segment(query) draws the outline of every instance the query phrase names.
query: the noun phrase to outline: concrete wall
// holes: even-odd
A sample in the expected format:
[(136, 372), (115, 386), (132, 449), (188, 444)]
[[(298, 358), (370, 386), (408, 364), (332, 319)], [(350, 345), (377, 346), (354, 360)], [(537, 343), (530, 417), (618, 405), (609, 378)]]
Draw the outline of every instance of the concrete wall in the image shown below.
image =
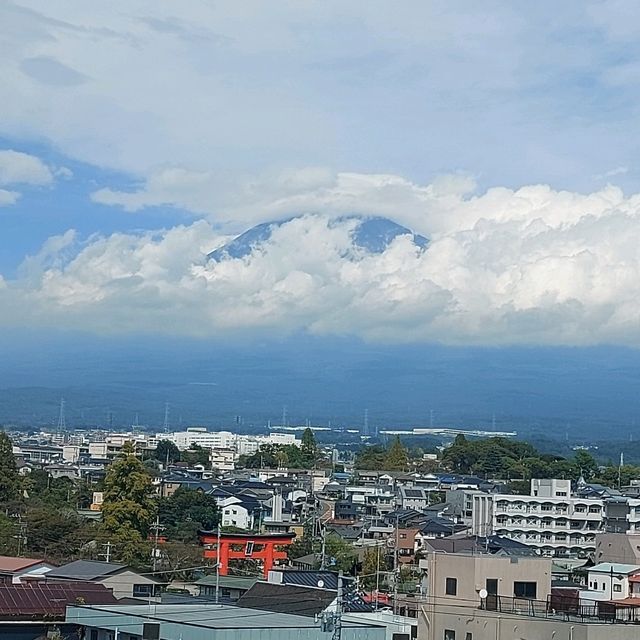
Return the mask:
[(631, 564), (640, 564), (640, 535), (629, 535), (621, 533), (603, 533), (596, 536), (595, 562), (598, 564), (604, 562)]
[(486, 579), (498, 579), (498, 596), (514, 597), (514, 581), (533, 582), (537, 583), (536, 600), (546, 600), (550, 592), (551, 570), (551, 559), (539, 557), (509, 557), (486, 555), (451, 554), (432, 552), (427, 554), (425, 562), (420, 564), (427, 569), (428, 595), (438, 598), (446, 596), (446, 578), (457, 578), (457, 593), (455, 597), (462, 602), (475, 604), (480, 602), (479, 591), (486, 588)]
[(441, 603), (427, 604), (419, 617), (418, 640), (444, 640), (446, 630), (455, 631), (455, 640), (465, 640), (469, 637), (473, 640), (637, 640), (639, 636), (638, 626), (634, 625), (578, 623), (567, 622), (557, 619), (537, 618), (505, 614)]

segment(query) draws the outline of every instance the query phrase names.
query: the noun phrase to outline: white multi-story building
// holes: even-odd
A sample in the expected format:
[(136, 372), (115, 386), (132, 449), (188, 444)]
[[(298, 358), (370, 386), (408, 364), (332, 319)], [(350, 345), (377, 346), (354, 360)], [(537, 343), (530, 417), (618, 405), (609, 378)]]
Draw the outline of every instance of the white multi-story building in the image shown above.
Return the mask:
[(208, 449), (233, 449), (237, 455), (250, 455), (256, 452), (260, 446), (265, 444), (284, 445), (295, 445), (300, 446), (301, 441), (292, 434), (286, 434), (272, 433), (268, 435), (240, 435), (227, 431), (209, 431), (204, 427), (193, 427), (183, 431), (156, 435), (157, 440), (163, 439), (171, 441), (181, 450), (185, 450), (195, 445)]
[(595, 535), (605, 529), (603, 500), (575, 498), (571, 497), (570, 480), (532, 480), (530, 496), (499, 494), (477, 494), (473, 496), (472, 531), (474, 535), (485, 536), (496, 534), (521, 542), (537, 549), (544, 555), (581, 555), (595, 551)]

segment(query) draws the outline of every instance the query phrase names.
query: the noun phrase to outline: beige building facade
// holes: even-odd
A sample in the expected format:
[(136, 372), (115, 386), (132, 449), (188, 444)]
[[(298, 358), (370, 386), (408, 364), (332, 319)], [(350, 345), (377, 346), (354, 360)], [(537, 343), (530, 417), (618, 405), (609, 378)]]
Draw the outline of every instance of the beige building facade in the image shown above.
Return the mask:
[(595, 619), (587, 622), (577, 616), (570, 616), (554, 611), (551, 605), (551, 559), (542, 557), (509, 557), (488, 555), (452, 554), (432, 552), (419, 564), (426, 574), (426, 596), (416, 601), (418, 612), (418, 640), (637, 640), (640, 636), (637, 624), (612, 624)]

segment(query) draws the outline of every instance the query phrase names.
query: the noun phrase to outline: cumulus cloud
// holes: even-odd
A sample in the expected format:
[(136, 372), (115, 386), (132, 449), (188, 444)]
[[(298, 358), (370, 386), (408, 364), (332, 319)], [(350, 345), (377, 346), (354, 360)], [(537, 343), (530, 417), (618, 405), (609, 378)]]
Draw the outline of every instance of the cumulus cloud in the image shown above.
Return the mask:
[(14, 191), (4, 190), (6, 189), (0, 189), (0, 206), (7, 206), (15, 204), (19, 200), (20, 194)]
[(19, 152), (12, 150), (0, 150), (0, 185), (4, 186), (9, 185), (23, 184), (30, 185), (50, 185), (53, 181), (53, 175), (48, 166), (35, 156), (25, 153)]
[[(399, 188), (420, 194), (407, 217), (422, 223), (418, 231), (430, 230), (431, 244), (421, 252), (406, 235), (396, 238), (382, 254), (350, 252), (352, 223), (324, 213), (310, 213), (280, 225), (245, 258), (210, 262), (204, 254), (228, 241), (205, 220), (156, 233), (118, 234), (81, 241), (73, 234), (52, 240), (15, 281), (6, 281), (0, 292), (3, 324), (75, 326), (102, 332), (156, 331), (160, 333), (210, 336), (254, 332), (306, 331), (317, 334), (355, 335), (378, 341), (435, 341), (470, 344), (580, 344), (609, 343), (640, 344), (640, 195), (626, 196), (613, 186), (588, 194), (555, 191), (541, 184), (514, 190), (501, 188), (474, 195), (467, 194), (470, 182), (444, 179), (433, 185), (418, 187), (377, 177), (371, 178), (377, 189)], [(329, 177), (331, 194), (341, 179), (359, 184), (367, 178)]]

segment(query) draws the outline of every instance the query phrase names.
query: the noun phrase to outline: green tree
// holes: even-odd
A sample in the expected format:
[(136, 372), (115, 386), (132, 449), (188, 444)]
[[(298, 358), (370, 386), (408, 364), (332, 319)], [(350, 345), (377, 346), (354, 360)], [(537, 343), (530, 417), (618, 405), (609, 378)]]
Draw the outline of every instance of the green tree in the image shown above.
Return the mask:
[(2, 432), (0, 435), (0, 503), (9, 503), (20, 499), (20, 479), (18, 474), (14, 455), (12, 442), (6, 433)]
[(385, 459), (388, 452), (380, 445), (366, 445), (357, 452), (354, 465), (355, 469), (366, 470), (383, 470), (385, 467)]
[(469, 473), (473, 464), (474, 464), (478, 457), (477, 453), (463, 434), (458, 434), (455, 438), (451, 446), (447, 447), (444, 451), (442, 457), (444, 463), (450, 470), (462, 473)]
[(167, 527), (166, 532), (169, 539), (177, 541), (195, 541), (198, 529), (211, 530), (217, 526), (220, 516), (218, 507), (214, 498), (202, 492), (183, 488), (179, 488), (172, 496), (160, 499), (158, 505), (158, 515), (162, 524)]
[(384, 469), (391, 471), (400, 471), (405, 470), (408, 464), (408, 457), (406, 448), (403, 445), (399, 437), (397, 435), (387, 453), (384, 463)]
[(128, 443), (123, 447), (122, 454), (110, 465), (105, 478), (102, 511), (102, 531), (107, 539), (115, 543), (117, 555), (126, 561), (134, 563), (148, 557), (145, 545), (149, 530), (149, 526), (155, 514), (155, 503), (152, 497), (153, 491), (151, 477), (142, 463), (135, 455), (133, 445)]
[(285, 450), (279, 450), (275, 452), (275, 457), (277, 464), (278, 469), (282, 469), (286, 467), (289, 461), (289, 458)]
[(367, 548), (364, 554), (362, 565), (360, 582), (367, 588), (372, 589), (377, 583), (382, 584), (385, 578), (384, 573), (391, 568), (388, 556), (384, 547), (378, 545)]
[(154, 458), (164, 465), (168, 463), (174, 463), (180, 461), (181, 457), (180, 451), (174, 443), (163, 438), (162, 440), (158, 441), (154, 456)]
[(210, 467), (210, 452), (194, 442), (189, 449), (181, 453), (181, 460), (191, 466), (198, 465), (202, 465), (205, 467)]
[(304, 459), (305, 467), (310, 468), (315, 467), (318, 460), (319, 449), (313, 432), (310, 428), (306, 428), (302, 435), (301, 446), (301, 452)]
[(582, 450), (578, 450), (574, 456), (573, 463), (575, 467), (579, 470), (579, 472), (586, 481), (590, 481), (598, 472), (598, 465), (593, 455), (586, 451)]
[[(346, 573), (352, 573), (355, 567), (357, 558), (354, 547), (348, 542), (336, 534), (331, 533), (325, 536), (325, 556), (328, 560), (327, 564), (330, 569), (340, 570)], [(317, 553), (321, 549), (316, 549)]]

